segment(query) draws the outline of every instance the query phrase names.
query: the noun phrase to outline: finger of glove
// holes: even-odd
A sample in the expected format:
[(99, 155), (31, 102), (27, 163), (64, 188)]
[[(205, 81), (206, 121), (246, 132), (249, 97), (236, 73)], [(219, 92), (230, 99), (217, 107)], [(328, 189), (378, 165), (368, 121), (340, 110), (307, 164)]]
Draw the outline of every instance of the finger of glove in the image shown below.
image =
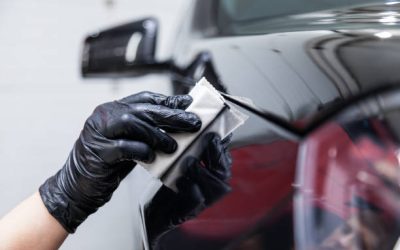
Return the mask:
[(169, 96), (164, 100), (160, 103), (157, 104), (162, 105), (168, 107), (172, 109), (185, 109), (191, 104), (193, 100), (191, 96), (189, 95), (178, 95), (174, 96)]
[(184, 174), (188, 179), (193, 180), (193, 182), (197, 184), (199, 188), (205, 199), (204, 205), (208, 206), (215, 202), (221, 198), (231, 190), (230, 186), (225, 182), (216, 176), (207, 169), (201, 165), (200, 161), (193, 157), (187, 158), (186, 170)]
[(137, 141), (132, 141), (120, 139), (118, 140), (112, 141), (112, 143), (105, 145), (103, 149), (97, 152), (100, 152), (100, 156), (107, 164), (112, 165), (122, 161), (140, 161), (148, 163), (154, 161), (155, 155), (153, 150), (145, 143)]
[(150, 146), (151, 148), (155, 149), (160, 150), (166, 153), (171, 153), (175, 151), (177, 147), (177, 144), (175, 140), (167, 134), (163, 132), (159, 129), (139, 119), (131, 114), (124, 114), (120, 117), (109, 121), (105, 130), (105, 136), (112, 139), (129, 139), (143, 142)]
[(137, 162), (127, 161), (122, 161), (120, 162), (115, 164), (115, 167), (119, 169), (118, 170), (117, 173), (120, 181), (124, 179), (133, 169), (137, 164), (135, 163)]
[(208, 133), (203, 140), (201, 159), (208, 170), (213, 174), (220, 179), (224, 181), (231, 177), (231, 171), (232, 159), (229, 151), (222, 141), (219, 135), (215, 133)]
[(121, 99), (120, 102), (131, 104), (140, 103), (146, 103), (165, 106), (174, 109), (186, 109), (192, 102), (192, 97), (188, 95), (165, 96), (165, 95), (160, 94), (147, 91), (145, 91)]
[(145, 104), (141, 105), (137, 105), (131, 109), (134, 115), (143, 120), (166, 131), (171, 132), (194, 132), (198, 131), (201, 127), (201, 120), (195, 114), (178, 109), (172, 109), (158, 105), (154, 105)]

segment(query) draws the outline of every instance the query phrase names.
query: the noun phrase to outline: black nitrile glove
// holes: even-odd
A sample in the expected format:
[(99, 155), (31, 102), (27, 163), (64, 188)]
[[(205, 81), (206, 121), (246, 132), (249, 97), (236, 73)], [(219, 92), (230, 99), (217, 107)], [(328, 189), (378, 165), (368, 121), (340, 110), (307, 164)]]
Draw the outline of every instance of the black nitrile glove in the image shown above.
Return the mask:
[(56, 218), (69, 233), (73, 233), (76, 229), (86, 218), (109, 200), (122, 179), (133, 169), (137, 161), (152, 162), (155, 156), (154, 151), (159, 150), (169, 154), (176, 150), (177, 144), (171, 137), (164, 133), (160, 129), (170, 132), (193, 132), (199, 130), (201, 126), (201, 122), (197, 116), (184, 110), (192, 101), (192, 97), (185, 95), (168, 97), (150, 92), (142, 92), (122, 99), (98, 106), (87, 120), (82, 131), (62, 169), (44, 183), (39, 190), (42, 199), (49, 212)]
[(190, 156), (186, 158), (182, 167), (183, 174), (177, 181), (178, 192), (176, 193), (167, 187), (162, 186), (145, 210), (147, 234), (150, 245), (154, 248), (159, 238), (165, 233), (186, 221), (196, 216), (203, 210), (218, 200), (231, 190), (230, 186), (227, 182), (231, 175), (231, 166), (232, 162), (230, 154), (227, 148), (230, 141), (230, 136), (222, 142), (220, 138), (217, 134), (211, 133), (205, 136), (202, 143), (202, 152), (199, 159)]

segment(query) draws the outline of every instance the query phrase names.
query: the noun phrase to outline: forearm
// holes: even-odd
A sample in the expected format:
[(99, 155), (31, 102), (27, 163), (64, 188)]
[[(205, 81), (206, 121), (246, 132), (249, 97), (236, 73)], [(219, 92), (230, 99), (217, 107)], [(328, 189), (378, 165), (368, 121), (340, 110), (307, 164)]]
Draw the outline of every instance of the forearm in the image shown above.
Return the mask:
[(0, 221), (0, 250), (7, 250), (16, 249), (20, 250), (29, 249), (41, 249), (45, 250), (50, 249), (58, 249), (68, 235), (66, 231), (49, 213), (43, 203), (38, 192), (36, 192), (3, 217)]

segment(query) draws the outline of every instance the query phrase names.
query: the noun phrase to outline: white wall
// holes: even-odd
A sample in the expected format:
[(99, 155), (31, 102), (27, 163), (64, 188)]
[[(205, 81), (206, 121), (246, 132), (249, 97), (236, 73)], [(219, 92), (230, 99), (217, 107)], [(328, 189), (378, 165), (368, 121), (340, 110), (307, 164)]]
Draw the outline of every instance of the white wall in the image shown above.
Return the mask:
[[(54, 0), (0, 0), (0, 167), (0, 217), (23, 199), (35, 191), (42, 182), (62, 166), (86, 118), (97, 104), (124, 96), (145, 89), (159, 92), (168, 93), (170, 89), (165, 77), (146, 77), (134, 82), (130, 80), (117, 81), (105, 80), (82, 80), (79, 74), (79, 68), (81, 44), (85, 34), (92, 32), (99, 28), (103, 28), (145, 16), (155, 16), (160, 19), (161, 29), (158, 57), (166, 58), (173, 44), (176, 31), (186, 4), (190, 1), (180, 0), (149, 0), (145, 1), (133, 0), (70, 0), (66, 1)], [(66, 243), (62, 249), (133, 249), (132, 233), (135, 226), (131, 219), (132, 211), (129, 201), (132, 197), (132, 186), (128, 181), (123, 183), (110, 202), (96, 214), (90, 217)]]

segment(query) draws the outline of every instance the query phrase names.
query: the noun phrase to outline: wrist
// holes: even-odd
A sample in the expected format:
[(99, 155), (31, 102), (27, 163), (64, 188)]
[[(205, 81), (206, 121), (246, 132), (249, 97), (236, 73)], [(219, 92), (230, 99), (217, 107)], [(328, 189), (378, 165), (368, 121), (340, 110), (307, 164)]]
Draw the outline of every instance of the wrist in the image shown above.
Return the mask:
[(57, 220), (62, 227), (69, 233), (74, 233), (77, 227), (81, 222), (77, 223), (73, 218), (74, 210), (71, 206), (71, 203), (68, 198), (63, 191), (57, 184), (57, 180), (58, 176), (62, 170), (60, 170), (57, 174), (49, 178), (40, 186), (39, 191), (40, 197), (44, 205), (53, 218)]
[(39, 193), (42, 200), (49, 213), (61, 224), (68, 233), (74, 233), (79, 225), (91, 214), (97, 211), (98, 207), (89, 202), (84, 200), (86, 195), (82, 192), (79, 191), (79, 185), (70, 179), (78, 179), (83, 177), (77, 176), (71, 177), (70, 167), (67, 160), (67, 164), (53, 176), (47, 179), (39, 188)]

